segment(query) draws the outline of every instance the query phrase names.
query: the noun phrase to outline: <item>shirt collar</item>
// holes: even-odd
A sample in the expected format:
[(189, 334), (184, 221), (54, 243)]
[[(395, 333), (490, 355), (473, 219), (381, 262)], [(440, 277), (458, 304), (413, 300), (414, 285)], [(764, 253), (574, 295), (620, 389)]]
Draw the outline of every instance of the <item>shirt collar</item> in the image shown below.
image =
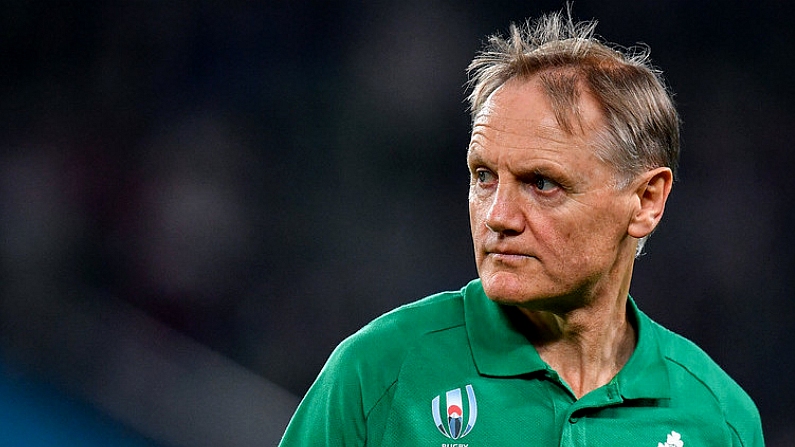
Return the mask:
[(486, 296), (480, 280), (473, 280), (464, 289), (464, 308), (466, 325), (475, 364), (480, 374), (490, 376), (516, 376), (533, 372), (547, 370), (547, 365), (540, 357), (535, 348), (511, 321), (507, 308), (494, 302)]
[(629, 297), (627, 304), (627, 312), (634, 321), (637, 332), (638, 341), (635, 350), (627, 363), (613, 380), (618, 383), (620, 394), (626, 399), (657, 398), (669, 398), (671, 394), (670, 378), (666, 362), (662, 353), (658, 336), (657, 325), (647, 315), (640, 311), (633, 298)]
[[(481, 375), (502, 377), (517, 376), (547, 370), (548, 366), (540, 357), (536, 349), (512, 322), (510, 307), (497, 304), (486, 296), (479, 279), (471, 282), (463, 288), (465, 318), (467, 331), (475, 364)], [(668, 372), (664, 358), (661, 353), (654, 322), (639, 310), (633, 299), (628, 297), (627, 311), (637, 330), (638, 341), (635, 350), (627, 363), (612, 381), (618, 385), (619, 391), (624, 399), (657, 398), (665, 398), (670, 396), (670, 385)]]

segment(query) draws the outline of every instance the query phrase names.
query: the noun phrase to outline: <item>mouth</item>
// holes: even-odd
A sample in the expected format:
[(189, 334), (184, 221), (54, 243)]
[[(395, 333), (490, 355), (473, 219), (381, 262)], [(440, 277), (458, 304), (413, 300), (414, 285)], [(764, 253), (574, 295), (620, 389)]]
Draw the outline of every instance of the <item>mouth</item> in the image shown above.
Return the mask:
[(493, 258), (501, 260), (503, 259), (508, 260), (521, 259), (530, 258), (530, 256), (522, 254), (517, 253), (497, 252), (491, 252), (486, 254)]
[(529, 254), (516, 251), (504, 250), (495, 250), (493, 251), (486, 251), (486, 256), (498, 262), (509, 263), (513, 263), (529, 259), (535, 257)]

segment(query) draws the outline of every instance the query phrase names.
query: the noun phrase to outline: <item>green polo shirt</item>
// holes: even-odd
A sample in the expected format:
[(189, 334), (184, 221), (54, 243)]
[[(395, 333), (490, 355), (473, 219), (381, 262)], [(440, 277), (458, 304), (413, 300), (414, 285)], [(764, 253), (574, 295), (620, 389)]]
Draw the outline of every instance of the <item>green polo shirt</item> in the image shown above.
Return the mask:
[(438, 294), (401, 307), (376, 319), (338, 346), (298, 408), (282, 440), (281, 446), (368, 446), (489, 447), (512, 446), (685, 447), (764, 446), (758, 410), (747, 394), (699, 348), (689, 341), (661, 327), (639, 311), (631, 298), (627, 310), (638, 332), (638, 345), (628, 362), (610, 383), (578, 399), (512, 322), (512, 309), (498, 305), (487, 298), (478, 279), (458, 291)]

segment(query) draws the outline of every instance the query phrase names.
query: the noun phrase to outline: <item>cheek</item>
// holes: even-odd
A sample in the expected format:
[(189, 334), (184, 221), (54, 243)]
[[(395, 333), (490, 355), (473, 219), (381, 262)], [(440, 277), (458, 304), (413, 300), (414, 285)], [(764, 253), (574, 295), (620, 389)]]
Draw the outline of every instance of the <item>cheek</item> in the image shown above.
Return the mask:
[(476, 217), (470, 217), (470, 232), (474, 250), (475, 260), (479, 263), (483, 256), (483, 246), (488, 237), (487, 232), (488, 231)]
[(559, 222), (557, 226), (547, 240), (550, 241), (551, 249), (555, 251), (568, 268), (581, 268), (593, 264), (598, 264), (614, 256), (623, 234), (621, 230), (621, 224), (615, 216), (599, 215), (583, 215), (576, 219), (566, 220), (566, 224)]
[(470, 230), (474, 239), (478, 233), (482, 233), (484, 226), (482, 223), (483, 220), (481, 211), (482, 205), (481, 203), (470, 195), (468, 206), (469, 207)]
[(533, 230), (533, 234), (548, 261), (557, 264), (560, 268), (569, 269), (574, 268), (590, 258), (592, 251), (596, 248), (594, 239), (598, 238), (596, 233), (597, 229), (586, 223), (582, 217), (573, 218), (569, 217), (565, 218), (558, 216), (546, 216), (546, 219), (540, 218), (535, 219), (530, 225)]

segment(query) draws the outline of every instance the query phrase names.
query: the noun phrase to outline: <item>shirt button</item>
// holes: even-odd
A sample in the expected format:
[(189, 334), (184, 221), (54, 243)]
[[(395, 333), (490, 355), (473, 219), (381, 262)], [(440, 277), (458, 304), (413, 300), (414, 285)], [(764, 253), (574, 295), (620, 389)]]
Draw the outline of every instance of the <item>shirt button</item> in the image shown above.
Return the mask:
[(569, 419), (569, 422), (572, 424), (576, 424), (579, 420), (580, 418), (575, 416), (571, 416)]

